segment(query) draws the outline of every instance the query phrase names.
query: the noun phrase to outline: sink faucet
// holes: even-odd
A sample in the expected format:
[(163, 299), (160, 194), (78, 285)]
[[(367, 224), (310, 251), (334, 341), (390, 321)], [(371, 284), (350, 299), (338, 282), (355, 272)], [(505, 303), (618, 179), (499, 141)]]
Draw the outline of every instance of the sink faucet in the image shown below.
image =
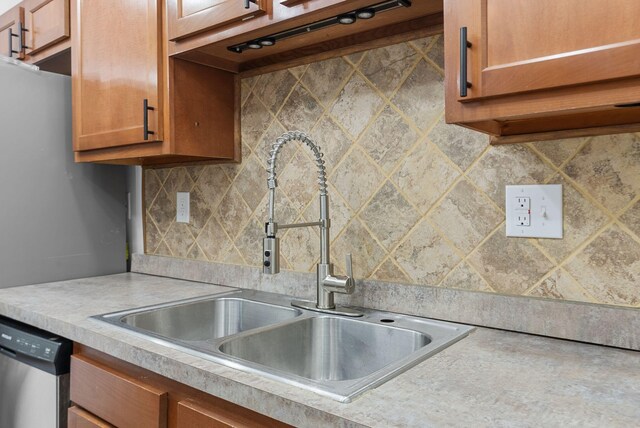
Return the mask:
[[(270, 152), (268, 175), (269, 200), (268, 221), (265, 225), (266, 236), (263, 241), (263, 274), (279, 274), (279, 239), (276, 234), (282, 229), (319, 226), (320, 230), (320, 262), (317, 266), (317, 302), (294, 300), (291, 305), (319, 312), (358, 317), (363, 314), (350, 308), (336, 307), (334, 300), (334, 293), (349, 294), (353, 293), (355, 286), (352, 270), (352, 261), (351, 254), (346, 255), (346, 262), (347, 276), (334, 275), (333, 266), (330, 260), (330, 234), (329, 201), (327, 191), (326, 174), (323, 157), (319, 147), (304, 133), (297, 131), (293, 131), (284, 134), (275, 141)], [(275, 220), (275, 191), (277, 186), (276, 173), (277, 159), (282, 147), (291, 141), (296, 141), (306, 144), (314, 154), (318, 175), (320, 211), (320, 219), (316, 222), (291, 224), (278, 224)]]

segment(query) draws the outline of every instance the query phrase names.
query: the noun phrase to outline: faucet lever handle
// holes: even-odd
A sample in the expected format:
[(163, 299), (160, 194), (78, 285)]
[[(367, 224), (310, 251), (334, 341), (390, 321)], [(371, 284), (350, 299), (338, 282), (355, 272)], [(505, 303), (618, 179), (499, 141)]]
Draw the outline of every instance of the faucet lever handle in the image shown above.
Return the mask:
[(347, 275), (348, 276), (351, 278), (353, 278), (352, 258), (352, 254), (351, 253), (347, 253), (349, 254), (346, 254), (345, 262)]

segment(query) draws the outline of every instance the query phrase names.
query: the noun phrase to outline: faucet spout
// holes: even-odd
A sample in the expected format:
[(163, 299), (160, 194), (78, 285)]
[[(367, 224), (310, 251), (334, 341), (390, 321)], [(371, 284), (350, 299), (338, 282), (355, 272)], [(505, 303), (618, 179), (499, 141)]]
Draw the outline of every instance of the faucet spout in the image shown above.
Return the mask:
[[(359, 316), (363, 314), (348, 308), (337, 309), (334, 300), (334, 293), (352, 294), (355, 284), (351, 271), (350, 254), (348, 260), (348, 276), (334, 276), (333, 265), (330, 260), (330, 232), (329, 201), (327, 187), (326, 169), (321, 148), (310, 139), (305, 133), (298, 131), (292, 131), (284, 134), (275, 141), (270, 152), (267, 183), (269, 188), (268, 209), (268, 220), (265, 225), (265, 232), (266, 236), (263, 241), (263, 274), (279, 274), (279, 240), (277, 233), (279, 229), (320, 226), (320, 262), (317, 268), (317, 303), (294, 301), (293, 305), (313, 310), (352, 316)], [(319, 187), (319, 193), (320, 217), (318, 222), (279, 225), (275, 218), (275, 191), (277, 187), (277, 163), (282, 147), (292, 141), (297, 141), (306, 145), (313, 153), (317, 170), (317, 180)]]

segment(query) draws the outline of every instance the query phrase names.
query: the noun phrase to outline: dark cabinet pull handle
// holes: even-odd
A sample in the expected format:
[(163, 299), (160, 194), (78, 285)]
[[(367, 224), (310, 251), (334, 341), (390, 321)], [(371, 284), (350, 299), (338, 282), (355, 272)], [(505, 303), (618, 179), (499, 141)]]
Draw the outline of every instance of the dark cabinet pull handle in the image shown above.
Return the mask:
[(467, 75), (467, 49), (473, 45), (467, 39), (467, 27), (461, 27), (460, 30), (460, 97), (466, 97), (468, 88), (472, 87), (472, 83), (468, 82)]
[(244, 7), (245, 9), (249, 9), (250, 7), (250, 0), (244, 0)]
[(143, 104), (144, 112), (143, 116), (144, 140), (148, 140), (149, 139), (149, 135), (153, 135), (156, 133), (154, 132), (149, 130), (148, 115), (148, 111), (155, 111), (154, 107), (149, 106), (148, 101), (148, 99), (144, 99)]
[(19, 22), (18, 26), (19, 36), (19, 42), (20, 50), (23, 51), (26, 49), (30, 49), (29, 48), (24, 42), (24, 33), (29, 31), (28, 29), (24, 28), (23, 24)]
[(9, 28), (8, 34), (9, 42), (9, 47), (8, 51), (9, 53), (9, 57), (13, 57), (13, 53), (18, 54), (21, 52), (13, 49), (13, 38), (15, 37), (19, 37), (18, 35), (13, 33), (13, 29)]

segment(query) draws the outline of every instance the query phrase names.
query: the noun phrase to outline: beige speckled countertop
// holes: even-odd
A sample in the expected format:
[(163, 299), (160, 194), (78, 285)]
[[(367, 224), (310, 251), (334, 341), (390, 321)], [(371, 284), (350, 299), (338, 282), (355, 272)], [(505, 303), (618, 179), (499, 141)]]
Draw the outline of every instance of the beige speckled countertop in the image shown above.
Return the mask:
[(342, 404), (314, 393), (251, 374), (238, 371), (158, 344), (88, 317), (93, 315), (226, 291), (226, 287), (137, 274), (122, 274), (109, 276), (5, 289), (0, 289), (0, 314), (37, 326), (240, 405), (297, 426), (378, 426), (382, 427), (501, 426), (518, 427), (537, 426), (622, 427), (637, 426), (640, 416), (640, 352), (622, 350), (522, 334), (479, 328), (473, 334), (415, 367), (348, 404)]

